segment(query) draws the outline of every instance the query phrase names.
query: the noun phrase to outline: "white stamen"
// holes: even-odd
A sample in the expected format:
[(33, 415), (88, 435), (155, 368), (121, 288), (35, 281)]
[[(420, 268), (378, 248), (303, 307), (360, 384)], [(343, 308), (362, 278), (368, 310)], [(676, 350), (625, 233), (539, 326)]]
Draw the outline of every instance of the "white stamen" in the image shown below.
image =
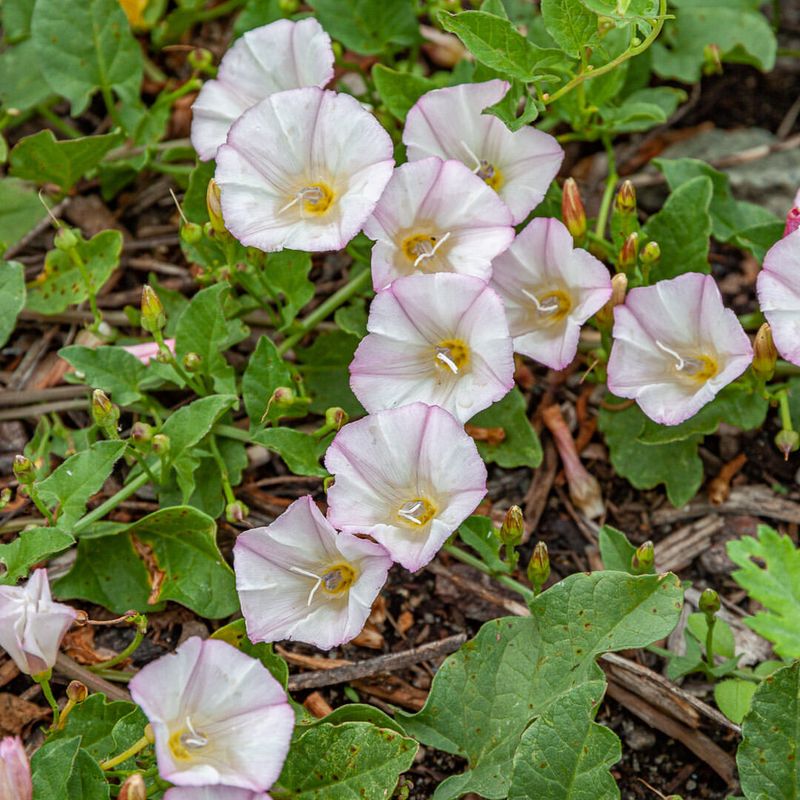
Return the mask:
[(546, 304), (541, 303), (534, 294), (522, 288), (522, 293), (533, 302), (537, 310), (541, 313), (548, 314), (558, 310), (559, 306), (558, 302), (555, 298), (551, 298)]
[(685, 360), (674, 350), (662, 344), (659, 340), (655, 340), (656, 346), (664, 352), (670, 355), (677, 360), (676, 367), (679, 371), (683, 370), (686, 365)]
[(414, 516), (414, 513), (425, 507), (421, 501), (411, 501), (400, 508), (398, 512), (398, 515), (411, 522), (418, 525), (422, 524), (421, 520)]
[(305, 187), (298, 192), (291, 201), (281, 208), (277, 213), (279, 215), (301, 201), (310, 203), (315, 206), (323, 197), (323, 191), (318, 187)]
[(428, 258), (432, 258), (440, 247), (448, 240), (451, 235), (451, 232), (446, 232), (436, 243), (429, 252), (420, 253), (414, 262), (414, 268), (416, 268), (421, 261)]
[(459, 374), (459, 368), (455, 363), (446, 353), (450, 351), (440, 350), (436, 353), (436, 358), (441, 361), (451, 370), (453, 374)]
[(482, 162), (469, 147), (464, 140), (459, 141), (469, 155), (474, 161), (476, 165), (472, 170), (473, 173), (477, 173), (481, 170), (482, 166)]
[(189, 729), (191, 735), (183, 734), (180, 738), (181, 743), (189, 748), (198, 749), (204, 747), (209, 743), (207, 737), (197, 731), (193, 725), (190, 717), (188, 715), (185, 720), (186, 727)]
[(299, 192), (294, 198), (294, 199), (281, 208), (278, 212), (278, 216), (296, 204), (301, 200), (302, 196), (302, 192)]
[(289, 570), (298, 574), (308, 577), (316, 579), (316, 581), (308, 597), (307, 606), (310, 606), (316, 593), (324, 581), (324, 578), (314, 573), (292, 565)]

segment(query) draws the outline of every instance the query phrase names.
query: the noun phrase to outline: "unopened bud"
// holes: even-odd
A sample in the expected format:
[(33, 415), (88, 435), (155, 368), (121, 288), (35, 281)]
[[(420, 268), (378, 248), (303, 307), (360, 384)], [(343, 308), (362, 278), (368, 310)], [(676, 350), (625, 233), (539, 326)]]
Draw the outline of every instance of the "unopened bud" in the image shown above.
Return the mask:
[(0, 492), (0, 510), (3, 510), (8, 504), (11, 500), (12, 496), (12, 490), (8, 487), (4, 487)]
[(162, 330), (166, 323), (166, 317), (163, 306), (155, 291), (149, 285), (145, 284), (142, 289), (141, 312), (141, 324), (143, 329), (149, 332), (156, 332)]
[(506, 513), (499, 532), (500, 541), (504, 544), (514, 546), (518, 545), (522, 539), (524, 531), (524, 520), (522, 511), (519, 506), (515, 505), (509, 508)]
[(19, 483), (23, 485), (29, 485), (33, 483), (35, 479), (35, 469), (31, 460), (27, 457), (21, 454), (14, 457), (13, 466), (13, 472)]
[(629, 180), (625, 180), (618, 191), (615, 200), (615, 207), (618, 212), (622, 214), (635, 214), (637, 205), (636, 194), (633, 183)]
[(776, 434), (774, 441), (778, 449), (783, 453), (785, 460), (788, 460), (790, 453), (797, 451), (800, 447), (800, 436), (796, 431), (783, 429)]
[(155, 744), (155, 737), (154, 730), (152, 724), (148, 723), (144, 729), (144, 736), (150, 744)]
[(191, 68), (198, 71), (205, 72), (209, 70), (213, 63), (213, 55), (209, 49), (197, 47), (188, 54), (187, 61)]
[(786, 217), (785, 228), (784, 227), (783, 237), (785, 237), (797, 230), (800, 226), (800, 209), (795, 205), (788, 213)]
[(546, 545), (543, 541), (539, 541), (534, 548), (527, 570), (527, 575), (530, 583), (538, 589), (544, 586), (550, 575), (550, 566), (548, 549)]
[(113, 404), (108, 397), (103, 391), (98, 389), (93, 392), (91, 409), (94, 422), (101, 428), (105, 430), (115, 430), (119, 419), (120, 413), (119, 408)]
[(130, 435), (132, 440), (137, 444), (144, 444), (150, 441), (153, 437), (153, 428), (149, 424), (139, 421), (132, 426)]
[(201, 240), (204, 234), (202, 225), (190, 222), (187, 222), (181, 226), (180, 233), (181, 240), (187, 244), (196, 244)]
[(564, 183), (562, 197), (562, 215), (564, 223), (575, 241), (579, 244), (586, 236), (587, 224), (585, 210), (576, 181), (572, 178), (568, 178)]
[(230, 523), (239, 523), (243, 522), (250, 512), (248, 506), (241, 501), (237, 501), (227, 504), (225, 511), (226, 520)]
[(631, 572), (635, 575), (653, 574), (654, 570), (654, 546), (652, 541), (647, 541), (638, 547), (634, 553), (631, 560)]
[(638, 257), (639, 237), (638, 233), (633, 232), (626, 239), (620, 251), (617, 266), (618, 270), (627, 274), (631, 273), (636, 265)]
[(263, 416), (261, 422), (265, 421), (272, 415), (280, 417), (282, 412), (290, 408), (296, 399), (296, 395), (294, 391), (291, 387), (282, 386), (275, 389), (269, 399)]
[(764, 380), (769, 380), (773, 377), (778, 356), (769, 324), (764, 322), (757, 333), (753, 345), (754, 356), (752, 363), (753, 372), (760, 378)]
[(197, 372), (200, 368), (202, 364), (202, 357), (198, 354), (194, 352), (188, 352), (183, 358), (183, 365), (186, 370), (191, 373)]
[(614, 319), (614, 315), (613, 311), (615, 307), (624, 303), (628, 285), (628, 278), (624, 273), (620, 272), (615, 274), (611, 279), (612, 293), (610, 298), (600, 311), (596, 315), (600, 324), (609, 327), (613, 324)]
[(717, 592), (711, 588), (707, 588), (701, 593), (698, 604), (700, 611), (709, 616), (716, 614), (720, 610), (721, 604), (719, 596)]
[(325, 426), (335, 431), (339, 430), (349, 421), (349, 416), (341, 407), (331, 407), (326, 410), (325, 415)]
[(651, 266), (658, 262), (660, 260), (661, 254), (660, 245), (655, 241), (650, 241), (645, 245), (640, 254), (640, 259), (644, 265)]
[(221, 203), (221, 192), (220, 188), (214, 179), (209, 181), (206, 198), (210, 223), (213, 230), (217, 233), (224, 233), (226, 230), (222, 214)]
[(128, 777), (122, 785), (118, 796), (118, 800), (147, 800), (147, 791), (145, 782), (143, 776), (139, 773), (134, 773)]
[(54, 245), (58, 250), (67, 251), (71, 250), (77, 246), (79, 242), (79, 239), (75, 232), (70, 228), (66, 227), (59, 227), (54, 238)]
[(157, 434), (152, 437), (151, 447), (153, 452), (159, 455), (164, 455), (168, 453), (170, 448), (170, 440), (168, 436), (163, 434)]
[(300, 9), (300, 4), (299, 0), (279, 0), (278, 6), (282, 14), (289, 16), (296, 13)]
[(703, 67), (703, 71), (705, 75), (722, 74), (723, 70), (722, 68), (721, 53), (718, 45), (713, 43), (705, 45), (703, 53), (704, 62)]
[(74, 703), (83, 703), (87, 698), (89, 693), (86, 685), (79, 681), (73, 680), (68, 685), (66, 692), (68, 699)]

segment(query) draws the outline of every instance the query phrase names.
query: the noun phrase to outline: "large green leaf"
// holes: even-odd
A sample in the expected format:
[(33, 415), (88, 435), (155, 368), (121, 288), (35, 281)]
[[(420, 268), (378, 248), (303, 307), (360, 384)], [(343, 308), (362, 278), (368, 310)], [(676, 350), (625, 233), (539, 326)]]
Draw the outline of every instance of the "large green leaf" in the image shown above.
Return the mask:
[(110, 796), (110, 787), (103, 772), (94, 758), (85, 750), (81, 748), (81, 736), (47, 742), (32, 756), (31, 763), (34, 797), (49, 800), (107, 800)]
[(121, 143), (124, 137), (121, 132), (57, 141), (51, 130), (42, 130), (35, 134), (22, 138), (15, 146), (10, 155), (10, 171), (14, 176), (40, 183), (55, 183), (64, 190), (68, 190), (82, 177), (95, 168), (109, 151)]
[(13, 261), (8, 262), (0, 260), (0, 348), (4, 345), (15, 328), (17, 316), (24, 306), (26, 294), (25, 290), (24, 267), (21, 263)]
[(234, 395), (214, 395), (196, 400), (189, 405), (181, 407), (168, 418), (162, 427), (161, 432), (169, 437), (170, 443), (170, 459), (175, 461), (185, 454), (208, 434), (213, 426), (224, 413), (238, 402), (238, 398)]
[(742, 730), (743, 739), (736, 756), (743, 793), (748, 800), (798, 800), (800, 796), (800, 685), (800, 663), (796, 662), (766, 678), (753, 696), (750, 710), (743, 721)]
[(269, 255), (261, 272), (263, 279), (280, 302), (280, 313), (283, 327), (290, 325), (300, 310), (314, 297), (314, 284), (307, 278), (312, 266), (310, 254), (305, 252), (286, 250)]
[(37, 193), (29, 184), (14, 178), (1, 178), (0, 183), (0, 248), (14, 245), (38, 224), (45, 217), (47, 213)]
[(26, 111), (48, 99), (53, 93), (42, 77), (39, 61), (39, 56), (33, 41), (28, 38), (8, 48), (0, 55), (0, 100), (5, 107)]
[(541, 0), (541, 9), (546, 29), (556, 42), (565, 52), (574, 57), (580, 55), (584, 48), (589, 47), (596, 41), (598, 34), (598, 17), (579, 0)]
[[(250, 357), (242, 379), (242, 395), (252, 429), (260, 428), (270, 400), (275, 389), (282, 387), (292, 387), (294, 383), (288, 366), (279, 354), (275, 345), (269, 337), (263, 335), (259, 340), (255, 349)], [(277, 419), (277, 412), (271, 409), (269, 419)], [(306, 411), (299, 411), (298, 415), (304, 415)], [(287, 416), (297, 416), (290, 412)]]
[(143, 67), (143, 57), (138, 43), (132, 34), (126, 16), (117, 0), (72, 0), (66, 3), (61, 0), (36, 0), (31, 29), (43, 76), (52, 91), (70, 100), (74, 117), (85, 110), (92, 95), (98, 89), (110, 98), (113, 89), (126, 103), (133, 103), (138, 97)]
[(352, 800), (356, 798), (390, 798), (395, 788), (399, 775), (410, 767), (417, 750), (416, 742), (389, 729), (379, 728), (367, 722), (349, 722), (339, 725), (321, 724), (313, 726), (293, 743), (276, 788), (276, 795), (287, 800)]
[(129, 405), (142, 398), (140, 387), (147, 375), (147, 367), (136, 357), (120, 347), (104, 346), (93, 348), (76, 345), (71, 345), (60, 350), (59, 355), (75, 368), (82, 382), (96, 389), (100, 389), (109, 394), (113, 402), (121, 406)]
[(644, 646), (670, 633), (680, 615), (682, 591), (676, 576), (632, 576), (617, 572), (572, 575), (539, 596), (532, 605), (532, 618), (502, 618), (486, 623), (475, 638), (446, 660), (436, 675), (425, 707), (416, 715), (400, 715), (405, 729), (423, 743), (468, 759), (468, 771), (443, 781), (433, 796), (438, 800), (449, 800), (471, 791), (487, 798), (506, 798), (512, 781), (509, 766), (518, 750), (521, 736), (531, 723), (579, 687), (602, 680), (602, 673), (594, 659), (603, 652)]
[(377, 63), (372, 70), (372, 76), (377, 91), (389, 111), (400, 121), (404, 122), (408, 112), (421, 96), (431, 90), (437, 88), (437, 84), (428, 78), (406, 72), (399, 72)]
[(6, 572), (0, 576), (0, 584), (14, 584), (21, 578), (26, 576), (31, 567), (64, 550), (71, 546), (75, 540), (73, 536), (57, 528), (32, 528), (21, 532), (10, 543), (0, 544), (0, 562), (6, 566)]
[(253, 435), (252, 441), (278, 453), (283, 459), (293, 474), (325, 477), (329, 474), (320, 464), (319, 460), (327, 448), (328, 440), (321, 442), (308, 434), (291, 428), (277, 427), (264, 429)]

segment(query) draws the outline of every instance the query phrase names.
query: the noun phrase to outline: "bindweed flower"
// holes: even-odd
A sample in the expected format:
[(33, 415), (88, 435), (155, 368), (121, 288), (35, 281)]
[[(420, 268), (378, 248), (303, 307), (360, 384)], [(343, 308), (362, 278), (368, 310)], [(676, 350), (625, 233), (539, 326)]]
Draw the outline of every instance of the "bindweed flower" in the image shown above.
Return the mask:
[(458, 272), (488, 280), (493, 259), (507, 248), (514, 237), (510, 211), (496, 193), (459, 161), (426, 158), (421, 160), (404, 164), (395, 170), (374, 212), (364, 227), (365, 234), (376, 241), (371, 260), (373, 283), (376, 290), (384, 288), (396, 278), (414, 273)]
[(234, 548), (236, 583), (249, 638), (255, 642), (271, 642), (285, 639), (304, 642), (326, 650), (351, 640), (361, 632), (373, 604), (385, 582), (392, 560), (381, 545), (346, 533), (338, 534), (318, 509), (312, 498), (307, 496), (297, 500), (269, 526), (250, 530), (239, 535)]
[(533, 220), (517, 237), (509, 249), (494, 261), (491, 285), (504, 301), (515, 352), (528, 356), (556, 370), (565, 368), (576, 356), (581, 325), (609, 300), (612, 290), (611, 278), (605, 266), (585, 250), (573, 248), (573, 241), (566, 227), (558, 219), (538, 218)]
[(279, 775), (288, 750), (294, 723), (294, 715), (283, 689), (260, 662), (222, 641), (191, 637), (171, 653), (145, 666), (130, 682), (131, 694), (147, 716), (153, 728), (160, 777), (180, 786), (229, 786), (258, 792), (267, 790)]
[[(145, 342), (140, 344), (123, 346), (122, 349), (130, 353), (140, 360), (143, 364), (147, 365), (152, 359), (157, 357), (159, 352), (159, 347), (158, 342)], [(165, 339), (164, 343), (169, 350), (174, 354), (175, 350), (175, 339)]]
[(0, 645), (11, 657), (22, 672), (31, 675), (37, 675), (48, 672), (54, 665), (63, 636), (78, 616), (78, 612), (70, 606), (52, 601), (46, 569), (36, 569), (25, 586), (0, 586)]
[(164, 795), (164, 800), (270, 800), (269, 795), (261, 792), (256, 792), (246, 789), (218, 785), (216, 786), (190, 787), (172, 787)]
[(625, 303), (615, 308), (614, 342), (608, 365), (608, 387), (617, 396), (636, 400), (643, 412), (657, 423), (675, 426), (692, 416), (715, 397), (720, 390), (746, 370), (753, 357), (752, 347), (734, 312), (724, 307), (719, 289), (711, 276), (694, 273), (687, 273), (669, 280), (661, 281), (652, 286), (635, 288), (628, 293)]
[(206, 82), (192, 107), (193, 117), (191, 132), (192, 143), (202, 161), (213, 159), (220, 145), (224, 144), (230, 127), (245, 111), (274, 93), (286, 90), (311, 86), (324, 87), (333, 77), (334, 56), (330, 38), (315, 19), (309, 18), (296, 22), (283, 19), (244, 33), (227, 52), (220, 63), (216, 79)]
[(346, 532), (369, 534), (386, 548), (392, 558), (411, 571), (417, 570), (429, 562), (454, 530), (476, 507), (486, 492), (486, 469), (475, 444), (452, 415), (440, 407), (414, 403), (394, 409), (378, 412), (344, 426), (330, 445), (325, 458), (325, 466), (336, 478), (328, 493), (328, 518), (334, 526)]
[(770, 325), (773, 340), (779, 354), (788, 361), (800, 366), (800, 230), (792, 233), (779, 241), (766, 253), (761, 271), (757, 280), (757, 294), (760, 307)]
[(352, 97), (312, 87), (276, 93), (251, 108), (231, 127), (226, 144), (219, 148), (215, 178), (221, 190), (221, 203), (225, 224), (230, 233), (244, 244), (269, 252), (288, 248), (310, 251), (340, 250), (358, 233), (372, 212), (390, 178), (394, 164), (392, 140), (375, 118)]
[(365, 408), (374, 412), (418, 401), (441, 406), (462, 422), (503, 397), (514, 385), (513, 351), (502, 303), (497, 294), (478, 278), (452, 274), (410, 276), (398, 279), (373, 299), (367, 325), (369, 333), (360, 343), (350, 367), (352, 389)]
[(9, 736), (0, 740), (0, 799), (5, 800), (31, 800), (33, 791), (30, 767), (22, 741), (18, 736), (14, 737)]
[(499, 194), (511, 211), (514, 224), (518, 224), (541, 202), (563, 159), (564, 153), (554, 137), (527, 125), (513, 133), (496, 117), (482, 113), (485, 108), (499, 102), (508, 91), (509, 84), (499, 79), (480, 83), (463, 84), (432, 91), (422, 96), (408, 114), (403, 134), (409, 161), (415, 161), (429, 156), (462, 161)]

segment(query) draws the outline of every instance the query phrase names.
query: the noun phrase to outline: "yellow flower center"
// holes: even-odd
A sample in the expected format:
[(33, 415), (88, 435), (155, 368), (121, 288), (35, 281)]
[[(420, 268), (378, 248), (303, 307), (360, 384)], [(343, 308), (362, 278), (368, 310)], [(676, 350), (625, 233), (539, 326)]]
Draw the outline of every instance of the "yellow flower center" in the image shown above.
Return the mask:
[(324, 593), (333, 596), (339, 596), (345, 593), (351, 588), (357, 577), (356, 572), (350, 564), (342, 562), (332, 566), (322, 573), (321, 578), (321, 588)]
[(568, 293), (559, 289), (536, 294), (525, 290), (521, 292), (534, 304), (536, 321), (540, 325), (547, 325), (561, 320), (568, 314), (572, 307), (572, 300)]
[(195, 752), (207, 746), (209, 742), (206, 736), (202, 733), (196, 730), (189, 716), (185, 718), (185, 725), (171, 734), (168, 743), (169, 749), (176, 760), (183, 761), (191, 760), (194, 756)]
[(657, 347), (665, 353), (674, 359), (674, 368), (681, 376), (698, 383), (704, 383), (715, 376), (719, 371), (719, 366), (715, 357), (702, 353), (689, 356), (684, 355), (656, 340)]
[(483, 180), (486, 184), (496, 191), (499, 191), (504, 182), (504, 177), (500, 169), (485, 159), (481, 159), (479, 163), (479, 167), (475, 174)]
[(334, 202), (334, 192), (325, 182), (319, 182), (305, 187), (300, 191), (301, 199), (302, 209), (305, 214), (320, 216), (326, 213)]
[(436, 271), (435, 264), (431, 260), (450, 237), (450, 231), (441, 235), (413, 233), (402, 240), (401, 249), (408, 260), (412, 263), (414, 268), (419, 268), (424, 271), (428, 269)]
[(458, 339), (445, 339), (438, 343), (434, 350), (434, 363), (437, 368), (451, 374), (456, 375), (460, 374), (469, 364), (470, 358), (470, 353), (468, 345), (462, 340)]
[(429, 522), (436, 514), (436, 508), (427, 498), (421, 497), (417, 497), (401, 505), (397, 512), (397, 518), (400, 524), (405, 527), (420, 528)]

